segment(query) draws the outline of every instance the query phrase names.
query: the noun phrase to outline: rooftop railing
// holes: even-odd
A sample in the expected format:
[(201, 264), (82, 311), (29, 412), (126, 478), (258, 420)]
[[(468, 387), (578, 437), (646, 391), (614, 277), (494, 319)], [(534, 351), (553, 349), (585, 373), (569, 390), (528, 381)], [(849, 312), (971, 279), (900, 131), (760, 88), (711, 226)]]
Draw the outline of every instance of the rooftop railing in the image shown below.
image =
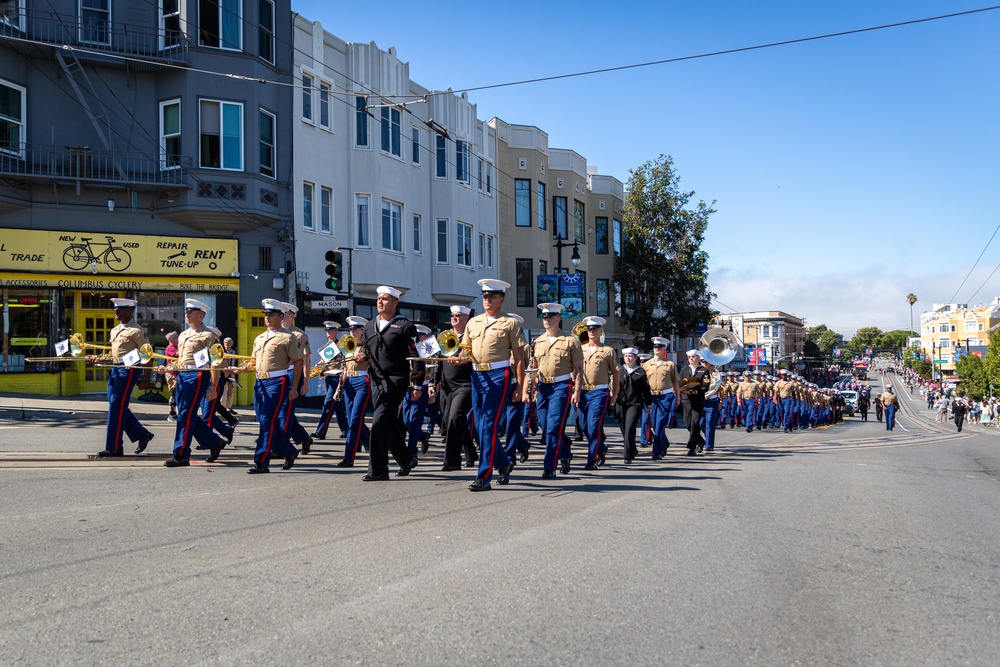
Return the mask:
[(187, 187), (187, 173), (192, 165), (189, 160), (176, 156), (164, 156), (162, 161), (137, 152), (113, 151), (85, 146), (61, 146), (30, 144), (0, 144), (0, 176), (72, 182), (116, 185), (137, 184)]

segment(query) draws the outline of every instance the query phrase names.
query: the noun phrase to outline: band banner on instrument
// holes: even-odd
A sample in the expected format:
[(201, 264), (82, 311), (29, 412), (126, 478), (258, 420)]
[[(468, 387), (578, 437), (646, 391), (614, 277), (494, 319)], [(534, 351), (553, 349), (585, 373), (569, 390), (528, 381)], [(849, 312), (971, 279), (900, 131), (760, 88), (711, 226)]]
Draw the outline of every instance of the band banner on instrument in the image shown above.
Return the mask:
[(429, 336), (423, 341), (416, 343), (416, 349), (420, 357), (424, 358), (440, 356), (441, 350), (437, 340)]

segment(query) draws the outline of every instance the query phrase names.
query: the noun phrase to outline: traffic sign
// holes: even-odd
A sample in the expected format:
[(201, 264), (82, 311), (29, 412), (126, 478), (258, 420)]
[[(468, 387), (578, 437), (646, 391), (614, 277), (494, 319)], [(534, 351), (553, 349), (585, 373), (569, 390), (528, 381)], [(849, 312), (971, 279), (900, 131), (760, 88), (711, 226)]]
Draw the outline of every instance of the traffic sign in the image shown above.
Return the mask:
[(343, 309), (352, 310), (351, 298), (345, 298), (341, 299), (335, 298), (331, 298), (327, 299), (310, 301), (310, 304), (313, 309), (320, 310), (338, 310)]
[(948, 363), (948, 360), (940, 359), (934, 359), (936, 360), (932, 360), (932, 364), (943, 364)]

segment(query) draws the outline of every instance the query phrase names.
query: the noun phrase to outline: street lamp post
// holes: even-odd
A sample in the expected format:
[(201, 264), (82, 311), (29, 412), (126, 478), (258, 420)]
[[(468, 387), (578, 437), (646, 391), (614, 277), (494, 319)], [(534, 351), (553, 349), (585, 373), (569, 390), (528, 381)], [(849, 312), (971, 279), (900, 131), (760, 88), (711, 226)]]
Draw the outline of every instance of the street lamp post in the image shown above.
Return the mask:
[[(562, 260), (562, 249), (571, 245), (567, 243), (564, 243), (562, 237), (558, 237), (556, 243), (553, 247), (557, 249), (557, 303), (561, 304), (561, 278), (563, 269)], [(573, 249), (573, 253), (571, 257), (571, 262), (575, 269), (581, 262), (578, 246), (578, 242), (574, 240)]]

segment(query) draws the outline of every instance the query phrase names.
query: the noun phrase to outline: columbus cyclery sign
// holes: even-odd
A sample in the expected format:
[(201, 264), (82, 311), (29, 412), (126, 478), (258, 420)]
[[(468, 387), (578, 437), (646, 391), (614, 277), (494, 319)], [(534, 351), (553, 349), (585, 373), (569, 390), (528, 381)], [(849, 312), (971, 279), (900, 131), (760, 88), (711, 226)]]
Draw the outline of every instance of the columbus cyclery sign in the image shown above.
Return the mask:
[(87, 232), (88, 233), (6, 229), (0, 231), (0, 271), (60, 274), (78, 274), (84, 276), (144, 275), (230, 277), (238, 269), (237, 241), (232, 239), (151, 236)]

